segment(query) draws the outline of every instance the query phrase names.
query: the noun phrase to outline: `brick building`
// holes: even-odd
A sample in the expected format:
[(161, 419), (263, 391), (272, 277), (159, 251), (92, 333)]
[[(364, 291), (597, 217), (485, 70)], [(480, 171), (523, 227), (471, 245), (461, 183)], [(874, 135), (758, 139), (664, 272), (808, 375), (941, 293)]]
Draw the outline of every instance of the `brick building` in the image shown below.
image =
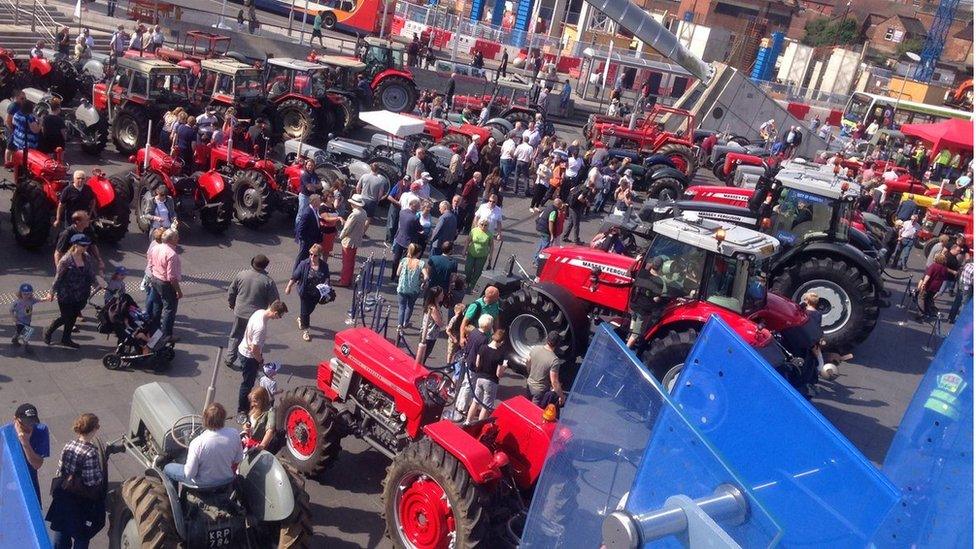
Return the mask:
[(870, 26), (866, 31), (865, 36), (869, 48), (875, 52), (892, 56), (898, 55), (898, 48), (905, 43), (913, 40), (924, 41), (927, 31), (924, 25), (918, 18), (901, 15), (892, 15)]

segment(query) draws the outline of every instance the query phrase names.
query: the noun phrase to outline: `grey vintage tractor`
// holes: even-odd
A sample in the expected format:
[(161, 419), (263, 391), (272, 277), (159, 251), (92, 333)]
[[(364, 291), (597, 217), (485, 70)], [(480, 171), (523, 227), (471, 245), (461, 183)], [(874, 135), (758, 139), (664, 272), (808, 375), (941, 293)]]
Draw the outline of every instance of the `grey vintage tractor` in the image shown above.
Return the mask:
[[(109, 130), (107, 123), (99, 117), (98, 112), (87, 99), (82, 99), (78, 106), (71, 108), (64, 106), (61, 111), (61, 115), (67, 127), (69, 139), (77, 139), (83, 152), (89, 155), (98, 156), (107, 145)], [(55, 94), (38, 89), (29, 87), (22, 90), (26, 96), (27, 104), (35, 117), (39, 120), (50, 111), (51, 100), (55, 97), (60, 97)], [(6, 113), (12, 99), (5, 99), (0, 102), (0, 112)], [(7, 128), (0, 126), (0, 137), (5, 142), (7, 138)]]
[(112, 549), (136, 547), (158, 549), (182, 547), (186, 549), (221, 547), (265, 547), (294, 548), (310, 546), (311, 529), (309, 513), (309, 498), (304, 488), (304, 481), (291, 466), (283, 463), (266, 450), (246, 451), (233, 482), (218, 487), (204, 488), (171, 480), (162, 472), (165, 464), (185, 462), (188, 444), (203, 431), (201, 415), (169, 382), (154, 382), (138, 387), (134, 392), (128, 432), (110, 446), (111, 452), (124, 451), (136, 460), (144, 472), (125, 481), (112, 493), (109, 538)]

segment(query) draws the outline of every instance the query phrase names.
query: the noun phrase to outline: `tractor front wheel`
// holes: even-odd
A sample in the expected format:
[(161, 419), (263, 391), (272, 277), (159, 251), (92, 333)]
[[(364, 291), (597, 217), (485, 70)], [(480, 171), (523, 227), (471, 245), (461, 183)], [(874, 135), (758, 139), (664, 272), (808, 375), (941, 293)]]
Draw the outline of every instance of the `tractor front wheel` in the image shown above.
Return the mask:
[(122, 484), (110, 515), (109, 544), (110, 549), (122, 549), (138, 547), (145, 549), (164, 549), (181, 546), (181, 541), (175, 527), (172, 508), (164, 486), (159, 478), (145, 476), (137, 476), (129, 479)]
[(490, 496), (484, 487), (471, 478), (464, 466), (441, 446), (425, 437), (410, 444), (393, 459), (383, 483), (383, 505), (387, 535), (397, 549), (438, 549), (446, 547), (473, 548), (484, 546), (487, 542)]
[(529, 286), (509, 295), (501, 305), (499, 325), (508, 327), (506, 334), (507, 340), (504, 347), (506, 356), (513, 370), (527, 375), (526, 363), (532, 348), (545, 342), (548, 333), (555, 330), (560, 336), (560, 343), (556, 350), (556, 355), (568, 365), (573, 364), (580, 350), (575, 348), (571, 320), (558, 304), (548, 296)]
[(16, 242), (21, 246), (27, 249), (37, 249), (44, 245), (48, 238), (50, 232), (53, 215), (53, 209), (40, 184), (34, 180), (17, 186), (11, 200), (11, 221)]
[(650, 181), (648, 187), (648, 197), (663, 201), (675, 201), (681, 199), (685, 188), (682, 182), (673, 177), (663, 177)]
[(135, 191), (135, 197), (137, 198), (136, 207), (134, 213), (136, 224), (140, 232), (148, 234), (151, 226), (150, 222), (144, 218), (144, 213), (149, 206), (154, 200), (154, 194), (157, 186), (165, 184), (159, 174), (148, 170), (140, 179)]
[(65, 56), (56, 56), (51, 63), (52, 69), (49, 75), (48, 87), (52, 92), (61, 96), (64, 104), (68, 104), (72, 102), (79, 88), (78, 83), (78, 73), (71, 61)]
[(306, 476), (313, 477), (318, 476), (334, 462), (341, 450), (340, 435), (337, 422), (337, 411), (330, 401), (314, 386), (303, 386), (285, 393), (282, 397), (280, 403), (283, 424), (280, 428), (285, 432), (286, 443), (280, 454), (300, 472)]
[(129, 206), (130, 200), (128, 183), (120, 176), (114, 176), (110, 178), (114, 193), (114, 200), (103, 208), (97, 210), (97, 218), (95, 222), (95, 229), (100, 241), (115, 243), (119, 241), (127, 234), (129, 225)]
[(697, 160), (691, 148), (686, 146), (672, 143), (663, 146), (654, 153), (667, 157), (675, 166), (680, 171), (686, 174), (691, 179), (697, 170)]
[(675, 383), (684, 366), (686, 360), (698, 336), (698, 331), (692, 327), (681, 331), (671, 331), (651, 341), (640, 357), (647, 368), (669, 393), (673, 391)]
[(112, 138), (117, 150), (120, 154), (127, 155), (135, 154), (138, 149), (145, 144), (148, 134), (148, 118), (145, 112), (138, 108), (124, 108), (116, 115), (112, 125)]
[(271, 189), (264, 177), (261, 173), (255, 170), (236, 171), (231, 181), (231, 186), (233, 197), (234, 214), (238, 221), (249, 228), (255, 228), (267, 222), (270, 216)]
[(387, 76), (380, 81), (374, 92), (375, 97), (374, 102), (377, 107), (394, 112), (410, 112), (415, 108), (417, 100), (417, 94), (415, 85), (407, 79), (399, 76)]

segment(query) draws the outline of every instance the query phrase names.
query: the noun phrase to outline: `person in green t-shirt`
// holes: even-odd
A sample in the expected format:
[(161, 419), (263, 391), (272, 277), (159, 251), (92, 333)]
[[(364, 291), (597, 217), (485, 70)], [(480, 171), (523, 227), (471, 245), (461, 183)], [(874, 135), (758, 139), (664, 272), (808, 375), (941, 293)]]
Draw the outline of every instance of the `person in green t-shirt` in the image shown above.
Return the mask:
[(309, 44), (317, 37), (320, 44), (320, 47), (324, 47), (322, 33), (323, 18), (322, 11), (317, 11), (313, 23), (312, 32)]
[(483, 315), (490, 315), (494, 320), (494, 327), (498, 327), (498, 322), (500, 310), (500, 291), (494, 286), (486, 286), (483, 296), (468, 305), (461, 320), (459, 331), (459, 338), (462, 349), (467, 342), (468, 328), (477, 328), (479, 318)]
[(467, 287), (471, 288), (475, 286), (483, 271), (492, 248), (493, 236), (488, 230), (488, 219), (481, 219), (476, 227), (471, 230), (468, 237), (467, 251), (464, 270)]

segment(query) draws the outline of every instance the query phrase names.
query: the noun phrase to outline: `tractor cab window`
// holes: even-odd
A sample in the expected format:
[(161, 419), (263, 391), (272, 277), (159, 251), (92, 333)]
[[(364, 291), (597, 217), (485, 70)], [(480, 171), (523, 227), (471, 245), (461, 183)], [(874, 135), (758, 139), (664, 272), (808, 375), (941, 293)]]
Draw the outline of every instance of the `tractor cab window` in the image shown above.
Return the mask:
[(115, 80), (115, 86), (123, 90), (128, 90), (131, 79), (131, 72), (126, 70), (122, 70), (117, 73)]
[(232, 76), (228, 75), (219, 75), (217, 78), (217, 82), (216, 93), (228, 95), (232, 94), (233, 86), (233, 80)]
[(825, 235), (829, 232), (833, 211), (831, 200), (821, 196), (814, 195), (795, 189), (788, 188), (783, 190), (777, 205), (774, 209), (773, 223), (771, 229), (771, 234), (787, 245), (795, 244), (811, 236)]
[(132, 85), (131, 92), (138, 95), (149, 96), (149, 80), (146, 74), (136, 72), (132, 74)]
[(288, 92), (290, 85), (289, 83), (290, 71), (283, 67), (271, 65), (268, 70), (267, 77), (267, 89), (270, 98), (275, 98)]
[(375, 66), (386, 67), (392, 64), (392, 49), (380, 46), (376, 46), (370, 45), (366, 51), (363, 62), (371, 67)]
[(745, 307), (746, 290), (751, 279), (748, 261), (717, 255), (715, 255), (708, 275), (708, 279), (703, 292), (703, 297), (706, 301), (741, 314)]
[(649, 271), (653, 269), (662, 279), (664, 288), (663, 295), (670, 298), (695, 298), (699, 289), (707, 255), (703, 249), (660, 235), (656, 235), (646, 253), (643, 262), (642, 269)]
[(188, 83), (183, 75), (153, 75), (150, 84), (150, 91), (153, 96), (168, 95), (181, 95), (185, 94), (188, 87)]
[(239, 74), (234, 77), (234, 96), (238, 98), (249, 98), (258, 97), (264, 95), (262, 82), (260, 76), (256, 73), (250, 73), (248, 74)]
[[(332, 85), (329, 79), (329, 69), (314, 71), (305, 76), (305, 80), (304, 84), (301, 88), (303, 94), (309, 95), (313, 97), (321, 97), (325, 96), (327, 91)], [(296, 88), (298, 84), (299, 77), (296, 77)]]

